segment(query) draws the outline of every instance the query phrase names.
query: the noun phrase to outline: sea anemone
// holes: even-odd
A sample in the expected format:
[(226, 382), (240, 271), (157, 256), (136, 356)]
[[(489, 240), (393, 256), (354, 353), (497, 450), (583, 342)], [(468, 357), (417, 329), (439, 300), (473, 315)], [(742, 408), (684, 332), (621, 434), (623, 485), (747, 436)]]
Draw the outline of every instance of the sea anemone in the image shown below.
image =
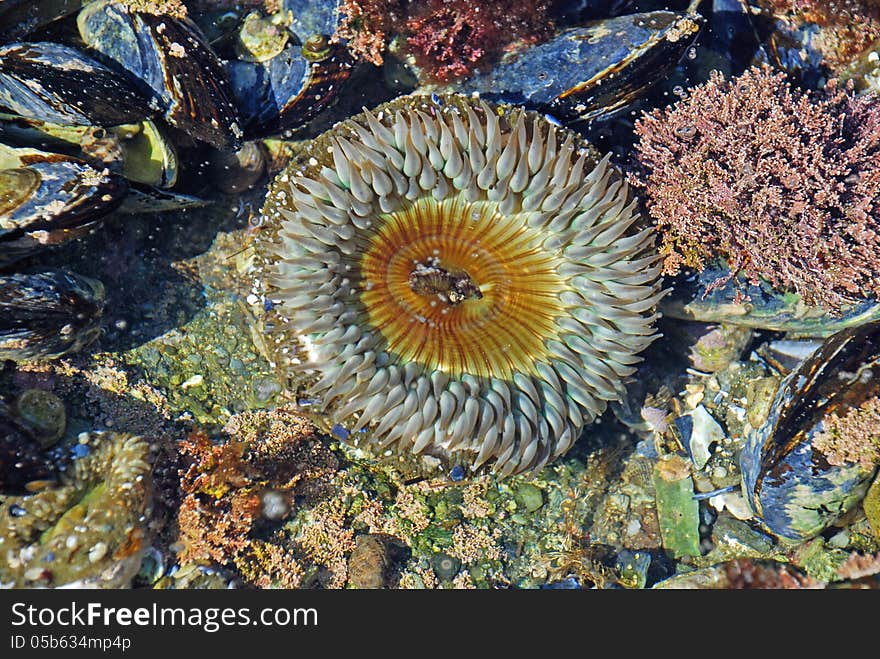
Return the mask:
[(302, 155), (277, 177), (269, 193), (258, 243), (259, 285), (273, 309), (268, 327), (277, 347), (279, 367), (314, 374), (307, 394), (344, 436), (366, 429), (377, 445), (462, 459), (476, 467), (494, 459), (493, 468), (504, 475), (538, 468), (568, 450), (586, 425), (622, 396), (639, 354), (655, 337), (653, 308), (662, 295), (652, 230), (640, 226), (636, 204), (619, 174), (575, 133), (559, 128), (537, 114), (454, 95), (403, 97), (345, 121), (309, 144)]
[(36, 493), (5, 497), (0, 513), (0, 586), (29, 587), (53, 587), (118, 588), (127, 586), (139, 568), (146, 544), (147, 526), (152, 489), (149, 442), (142, 437), (123, 433), (95, 431), (83, 433), (60, 444), (49, 452), (57, 473), (57, 480), (28, 484)]

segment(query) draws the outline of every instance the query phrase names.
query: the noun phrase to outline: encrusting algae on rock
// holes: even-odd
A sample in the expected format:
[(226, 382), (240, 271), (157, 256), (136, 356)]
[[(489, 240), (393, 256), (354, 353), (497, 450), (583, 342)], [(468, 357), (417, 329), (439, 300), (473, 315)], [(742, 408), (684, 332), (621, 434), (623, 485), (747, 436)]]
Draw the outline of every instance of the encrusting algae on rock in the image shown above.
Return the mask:
[(302, 505), (322, 505), (321, 496), (331, 489), (329, 479), (337, 472), (337, 459), (319, 440), (306, 420), (288, 412), (276, 410), (246, 412), (231, 418), (226, 427), (231, 436), (231, 441), (216, 443), (202, 432), (194, 432), (179, 445), (187, 464), (181, 474), (181, 489), (184, 495), (178, 514), (181, 547), (179, 558), (181, 564), (227, 565), (235, 568), (248, 583), (260, 587), (300, 588), (307, 565), (302, 556), (296, 557), (287, 545), (284, 532), (269, 533), (265, 531), (281, 525), (294, 511), (294, 501), (298, 498)]
[(640, 226), (636, 204), (618, 173), (574, 133), (557, 127), (538, 114), (450, 95), (405, 97), (347, 120), (317, 139), (276, 180), (269, 193), (258, 243), (257, 289), (273, 309), (266, 327), (275, 344), (278, 366), (294, 375), (315, 373), (306, 394), (331, 420), (342, 439), (366, 429), (376, 444), (411, 452), (459, 455), (475, 468), (487, 462), (503, 475), (539, 468), (568, 450), (586, 426), (622, 395), (641, 353), (655, 338), (653, 308), (661, 296), (653, 231)]

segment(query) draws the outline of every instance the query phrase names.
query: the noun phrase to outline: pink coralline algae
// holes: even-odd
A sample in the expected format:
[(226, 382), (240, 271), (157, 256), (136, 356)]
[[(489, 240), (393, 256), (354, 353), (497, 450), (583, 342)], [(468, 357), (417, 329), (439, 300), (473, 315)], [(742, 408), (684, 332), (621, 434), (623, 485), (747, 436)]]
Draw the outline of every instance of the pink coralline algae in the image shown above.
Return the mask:
[(554, 29), (549, 12), (550, 0), (517, 0), (513, 2), (485, 2), (481, 0), (344, 0), (340, 6), (341, 22), (334, 39), (344, 40), (354, 56), (377, 65), (382, 65), (385, 51), (394, 37), (400, 35), (403, 53), (413, 56), (424, 78), (431, 82), (446, 82), (467, 76), (497, 60), (506, 52), (523, 48), (549, 38)]
[(341, 20), (333, 40), (346, 40), (349, 51), (356, 57), (378, 66), (382, 66), (384, 59), (384, 52), (397, 27), (402, 25), (403, 13), (402, 0), (344, 0), (339, 7)]
[(426, 0), (421, 8), (412, 10), (406, 25), (408, 50), (413, 54), (418, 64), (432, 80), (443, 82), (469, 75), (482, 66), (496, 60), (506, 49), (537, 43), (552, 34), (552, 25), (548, 13), (549, 3), (543, 0), (521, 0), (510, 3), (488, 3), (481, 0)]
[(665, 274), (674, 274), (687, 267), (701, 270), (714, 259), (725, 259), (732, 273), (756, 284), (762, 278), (778, 289), (799, 293), (806, 304), (818, 304), (833, 312), (865, 296), (880, 297), (880, 103), (875, 96), (856, 96), (832, 82), (822, 93), (805, 92), (793, 87), (784, 74), (756, 67), (729, 81), (715, 71), (707, 83), (689, 90), (688, 96), (671, 107), (644, 115), (636, 124), (638, 166), (631, 180), (644, 191), (648, 210), (661, 232)]

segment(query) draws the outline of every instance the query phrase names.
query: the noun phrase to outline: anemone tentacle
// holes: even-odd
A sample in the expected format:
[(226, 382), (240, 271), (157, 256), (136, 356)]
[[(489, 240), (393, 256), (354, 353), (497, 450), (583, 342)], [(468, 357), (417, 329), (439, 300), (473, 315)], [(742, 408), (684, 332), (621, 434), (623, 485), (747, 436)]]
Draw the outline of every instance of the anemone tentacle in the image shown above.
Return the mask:
[(314, 372), (310, 393), (334, 422), (355, 430), (367, 428), (378, 445), (445, 455), (463, 454), (475, 468), (486, 462), (503, 475), (539, 468), (568, 450), (586, 426), (622, 395), (642, 351), (656, 338), (654, 306), (662, 295), (653, 231), (643, 225), (627, 185), (615, 169), (579, 136), (524, 110), (452, 95), (439, 98), (405, 97), (347, 120), (311, 143), (304, 154), (275, 180), (264, 210), (267, 229), (260, 235), (261, 279), (274, 306), (278, 355), (292, 368)]

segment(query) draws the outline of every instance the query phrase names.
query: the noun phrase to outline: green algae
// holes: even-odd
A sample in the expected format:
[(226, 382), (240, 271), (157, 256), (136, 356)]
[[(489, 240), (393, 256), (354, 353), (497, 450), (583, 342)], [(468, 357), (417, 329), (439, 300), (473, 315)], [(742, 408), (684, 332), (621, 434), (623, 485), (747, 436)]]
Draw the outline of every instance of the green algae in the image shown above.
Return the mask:
[(693, 499), (694, 485), (688, 463), (678, 456), (667, 456), (659, 461), (654, 468), (654, 482), (656, 493), (657, 511), (664, 548), (677, 558), (700, 555), (699, 530), (699, 504)]
[(246, 410), (267, 408), (275, 404), (282, 387), (269, 363), (260, 353), (252, 338), (252, 325), (247, 311), (240, 308), (241, 302), (213, 291), (207, 291), (208, 303), (190, 322), (126, 353), (124, 357), (129, 366), (140, 370), (149, 384), (160, 389), (166, 396), (172, 410), (190, 413), (197, 424), (223, 424), (232, 414)]

